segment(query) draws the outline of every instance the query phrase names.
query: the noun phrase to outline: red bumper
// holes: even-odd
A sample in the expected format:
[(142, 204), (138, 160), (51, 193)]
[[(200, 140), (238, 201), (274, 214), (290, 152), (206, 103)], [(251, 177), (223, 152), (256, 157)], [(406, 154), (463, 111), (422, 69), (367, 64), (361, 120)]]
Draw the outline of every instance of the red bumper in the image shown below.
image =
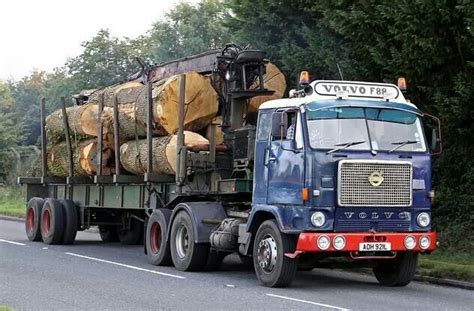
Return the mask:
[[(301, 233), (299, 236), (296, 251), (294, 254), (285, 254), (290, 257), (293, 257), (306, 252), (359, 252), (362, 243), (381, 242), (390, 243), (390, 251), (405, 251), (430, 252), (436, 249), (437, 237), (436, 232), (427, 232), (425, 233)], [(326, 236), (330, 239), (330, 246), (324, 250), (320, 249), (317, 242), (319, 237)], [(341, 250), (336, 250), (333, 243), (336, 236), (342, 236), (345, 240), (345, 245)], [(415, 248), (409, 249), (405, 246), (405, 239), (409, 236), (413, 237), (416, 241)], [(425, 249), (420, 248), (420, 239), (423, 237), (428, 237), (430, 241), (429, 246)]]

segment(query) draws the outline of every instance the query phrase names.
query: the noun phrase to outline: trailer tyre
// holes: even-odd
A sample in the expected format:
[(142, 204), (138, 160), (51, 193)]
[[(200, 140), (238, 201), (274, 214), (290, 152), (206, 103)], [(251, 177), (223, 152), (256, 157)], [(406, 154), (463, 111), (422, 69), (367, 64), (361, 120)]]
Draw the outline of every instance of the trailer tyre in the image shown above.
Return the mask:
[(150, 264), (155, 265), (167, 266), (172, 265), (171, 253), (169, 240), (167, 236), (169, 221), (172, 211), (167, 209), (154, 210), (148, 220), (148, 223), (146, 228), (145, 241), (147, 257)]
[(64, 215), (64, 231), (62, 243), (65, 244), (73, 244), (75, 240), (77, 234), (78, 224), (78, 217), (77, 210), (76, 206), (74, 202), (70, 200), (59, 200), (63, 207)]
[(298, 259), (291, 259), (283, 255), (288, 252), (294, 252), (296, 244), (296, 240), (294, 236), (282, 233), (280, 231), (275, 220), (271, 219), (266, 221), (261, 224), (257, 232), (253, 248), (253, 256), (254, 268), (258, 279), (264, 286), (271, 287), (285, 287), (290, 285), (296, 274), (298, 263)]
[(40, 227), (41, 219), (41, 212), (44, 202), (43, 198), (33, 197), (29, 201), (27, 205), (26, 214), (25, 225), (25, 229), (27, 236), (30, 241), (41, 241), (41, 225)]
[(117, 226), (110, 226), (103, 225), (99, 226), (99, 233), (102, 241), (105, 242), (118, 242), (119, 240), (117, 229)]
[(204, 269), (206, 265), (209, 253), (210, 244), (204, 243), (195, 243), (195, 237), (192, 220), (188, 213), (184, 211), (180, 211), (175, 217), (173, 221), (171, 230), (170, 243), (172, 259), (175, 268), (181, 271), (199, 271)]
[(44, 243), (49, 244), (61, 244), (63, 238), (64, 228), (64, 213), (62, 204), (56, 199), (49, 198), (45, 200), (41, 213), (41, 235)]
[(134, 218), (132, 218), (131, 221), (130, 228), (128, 229), (118, 229), (118, 237), (121, 244), (128, 245), (134, 245), (138, 244), (141, 236), (143, 227), (142, 226), (141, 222)]
[(418, 253), (410, 252), (402, 252), (397, 255), (394, 259), (388, 260), (384, 260), (377, 263), (373, 270), (375, 276), (379, 283), (384, 286), (396, 287), (400, 287), (408, 285), (413, 279), (415, 274), (417, 265), (418, 257)]

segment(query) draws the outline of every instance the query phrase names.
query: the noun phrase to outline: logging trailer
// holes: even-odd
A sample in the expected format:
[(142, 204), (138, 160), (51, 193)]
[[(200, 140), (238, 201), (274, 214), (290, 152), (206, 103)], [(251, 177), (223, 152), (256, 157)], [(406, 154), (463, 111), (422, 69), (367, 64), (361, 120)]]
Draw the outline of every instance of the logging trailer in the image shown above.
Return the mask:
[[(188, 147), (184, 144), (185, 78), (180, 79), (179, 125), (176, 176), (153, 174), (152, 160), (147, 162), (146, 173), (142, 176), (125, 175), (120, 166), (118, 112), (116, 101), (114, 107), (114, 134), (116, 175), (103, 177), (100, 164), (96, 177), (74, 177), (71, 144), (64, 99), (62, 103), (65, 134), (69, 157), (69, 177), (48, 177), (47, 170), (45, 119), (45, 100), (41, 100), (42, 177), (19, 177), (18, 183), (26, 186), (27, 210), (25, 224), (28, 239), (49, 244), (69, 244), (74, 242), (77, 231), (98, 225), (103, 241), (119, 241), (125, 244), (137, 244), (142, 236), (148, 261), (154, 265), (173, 265), (180, 271), (215, 270), (226, 255), (237, 252), (243, 261), (253, 265), (258, 279), (265, 286), (276, 287), (289, 286), (298, 269), (330, 266), (345, 260), (353, 266), (369, 266), (382, 286), (404, 286), (413, 279), (419, 254), (428, 254), (436, 249), (436, 233), (431, 230), (431, 202), (434, 196), (431, 186), (431, 151), (442, 145), (434, 129), (429, 147), (421, 121), (425, 114), (404, 98), (402, 85), (341, 81), (310, 81), (306, 72), (302, 72), (299, 89), (290, 91), (290, 98), (269, 101), (260, 106), (256, 123), (249, 112), (244, 120), (246, 104), (251, 97), (272, 94), (264, 86), (263, 77), (266, 60), (262, 51), (245, 50), (231, 44), (221, 50), (215, 50), (155, 66), (136, 74), (133, 79), (141, 78), (148, 87), (147, 159), (152, 159), (152, 82), (194, 70), (225, 82), (223, 88), (218, 91), (224, 143), (217, 145), (211, 134), (210, 144)], [(98, 134), (98, 150), (102, 150), (102, 126)], [(327, 259), (335, 257), (341, 260), (332, 262)], [(102, 163), (100, 151), (98, 163)]]

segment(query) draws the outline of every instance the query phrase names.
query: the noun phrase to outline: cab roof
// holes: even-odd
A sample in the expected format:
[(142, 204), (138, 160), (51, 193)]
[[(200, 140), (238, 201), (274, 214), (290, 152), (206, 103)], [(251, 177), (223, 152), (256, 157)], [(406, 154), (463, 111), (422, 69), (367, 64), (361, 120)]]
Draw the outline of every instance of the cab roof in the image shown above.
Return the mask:
[(420, 110), (413, 104), (407, 101), (398, 87), (393, 84), (344, 81), (333, 81), (320, 80), (312, 82), (309, 86), (310, 92), (304, 97), (280, 99), (268, 101), (262, 104), (259, 109), (295, 108), (305, 104), (313, 104), (318, 106), (318, 109), (343, 106), (376, 107), (390, 108), (409, 111), (418, 114), (422, 114)]

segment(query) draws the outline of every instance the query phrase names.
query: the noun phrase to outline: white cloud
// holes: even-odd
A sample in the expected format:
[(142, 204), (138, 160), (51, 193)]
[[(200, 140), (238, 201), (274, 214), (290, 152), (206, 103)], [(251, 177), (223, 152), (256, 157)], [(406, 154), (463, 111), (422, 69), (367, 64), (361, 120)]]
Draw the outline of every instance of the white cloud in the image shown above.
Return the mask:
[[(135, 37), (146, 32), (164, 13), (175, 5), (179, 0), (61, 0), (16, 0), (12, 1), (2, 1), (0, 8), (0, 79), (12, 78), (17, 79), (29, 74), (35, 69), (50, 71), (55, 67), (63, 65), (68, 57), (73, 57), (81, 53), (81, 43), (91, 38), (102, 28), (108, 28), (114, 36), (123, 37)], [(194, 0), (189, 2), (195, 3), (199, 0)]]

